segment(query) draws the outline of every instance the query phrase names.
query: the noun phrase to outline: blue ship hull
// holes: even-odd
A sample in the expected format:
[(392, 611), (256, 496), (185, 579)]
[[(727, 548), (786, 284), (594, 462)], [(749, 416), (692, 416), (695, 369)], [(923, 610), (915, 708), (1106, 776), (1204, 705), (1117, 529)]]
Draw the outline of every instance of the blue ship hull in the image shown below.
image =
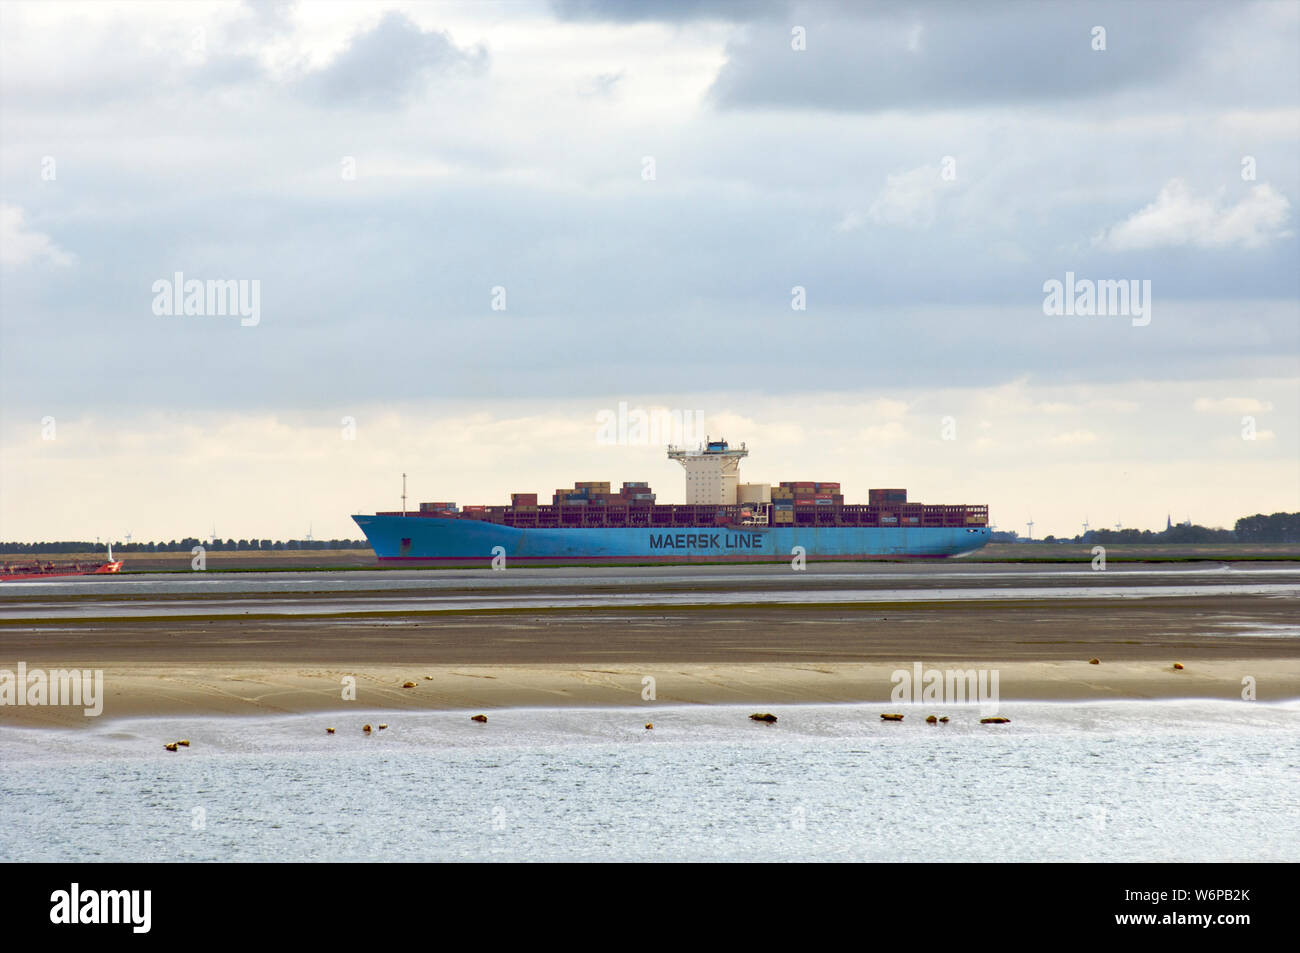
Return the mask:
[(956, 556), (973, 551), (988, 543), (988, 526), (900, 527), (811, 526), (651, 528), (520, 528), (471, 519), (357, 515), (353, 516), (381, 562), (457, 566), (490, 564), (495, 556), (504, 555), (507, 565), (620, 564), (666, 564), (700, 562), (770, 562), (791, 560), (795, 546), (803, 546), (808, 561), (853, 560)]

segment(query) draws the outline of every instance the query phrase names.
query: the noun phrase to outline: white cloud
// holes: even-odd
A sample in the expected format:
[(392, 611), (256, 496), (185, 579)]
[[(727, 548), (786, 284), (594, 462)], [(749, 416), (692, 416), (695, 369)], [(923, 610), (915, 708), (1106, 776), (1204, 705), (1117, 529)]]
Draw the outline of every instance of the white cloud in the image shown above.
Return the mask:
[(1199, 413), (1224, 413), (1239, 414), (1262, 413), (1272, 411), (1273, 403), (1252, 398), (1229, 397), (1219, 399), (1205, 398), (1196, 398), (1193, 406), (1195, 411)]
[(1088, 406), (1097, 410), (1124, 414), (1136, 412), (1142, 406), (1137, 402), (1120, 398), (1101, 398), (1089, 402)]
[(938, 168), (933, 166), (921, 166), (906, 172), (887, 176), (886, 185), (877, 196), (868, 210), (868, 217), (877, 224), (909, 228), (927, 228), (933, 224), (937, 213), (938, 192), (944, 184)]
[(1095, 243), (1116, 251), (1187, 245), (1210, 248), (1238, 245), (1245, 248), (1255, 248), (1291, 234), (1285, 227), (1289, 214), (1290, 204), (1286, 197), (1265, 183), (1253, 187), (1248, 195), (1233, 205), (1224, 205), (1222, 193), (1211, 196), (1195, 196), (1182, 179), (1173, 179), (1164, 186), (1154, 201), (1096, 238)]
[(21, 266), (45, 257), (57, 265), (70, 265), (76, 258), (60, 248), (45, 234), (25, 228), (23, 210), (16, 206), (5, 204), (0, 206), (0, 265), (11, 267)]
[(862, 429), (858, 433), (858, 438), (862, 446), (881, 446), (892, 445), (906, 440), (909, 435), (903, 424), (896, 420), (890, 420), (880, 424), (872, 425)]
[(1048, 439), (1048, 443), (1058, 446), (1077, 446), (1089, 444), (1096, 442), (1098, 438), (1096, 434), (1087, 430), (1077, 430), (1059, 434)]

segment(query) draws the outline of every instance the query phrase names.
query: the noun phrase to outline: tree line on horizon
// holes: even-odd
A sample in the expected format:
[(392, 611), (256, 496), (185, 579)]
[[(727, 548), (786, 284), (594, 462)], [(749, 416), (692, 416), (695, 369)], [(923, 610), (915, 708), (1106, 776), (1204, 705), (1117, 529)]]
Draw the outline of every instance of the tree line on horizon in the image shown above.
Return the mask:
[[(1279, 512), (1270, 515), (1258, 514), (1238, 519), (1233, 529), (1211, 528), (1198, 525), (1175, 525), (1160, 531), (1129, 529), (1097, 529), (1071, 537), (1046, 536), (1036, 542), (1068, 542), (1090, 544), (1108, 544), (1141, 543), (1145, 544), (1266, 543), (1300, 543), (1300, 513)], [(1024, 541), (1016, 531), (991, 533), (990, 542), (1017, 542)]]

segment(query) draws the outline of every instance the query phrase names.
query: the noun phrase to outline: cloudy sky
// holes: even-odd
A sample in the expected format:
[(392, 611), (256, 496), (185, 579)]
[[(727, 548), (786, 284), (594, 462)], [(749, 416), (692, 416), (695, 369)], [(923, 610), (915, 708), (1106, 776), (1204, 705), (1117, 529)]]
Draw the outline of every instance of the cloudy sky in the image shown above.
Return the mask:
[[(650, 480), (666, 503), (684, 499), (683, 476), (656, 442), (599, 440), (597, 414), (621, 405), (701, 414), (705, 432), (749, 445), (743, 480), (838, 479), (853, 500), (874, 486), (903, 486), (925, 503), (988, 502), (998, 528), (1073, 535), (1082, 524), (1163, 527), (1166, 516), (1228, 527), (1242, 514), (1300, 509), (1300, 3), (805, 3), (692, 0), (647, 4), (570, 0), (500, 3), (64, 3), (0, 4), (0, 539), (242, 537), (359, 536), (348, 514), (396, 507), (404, 471), (413, 501), (504, 502), (510, 490), (550, 491), (579, 479)], [(1080, 280), (1137, 282), (1129, 314), (1047, 314), (1045, 285)], [(177, 272), (185, 281), (243, 283), (242, 314), (166, 314)]]

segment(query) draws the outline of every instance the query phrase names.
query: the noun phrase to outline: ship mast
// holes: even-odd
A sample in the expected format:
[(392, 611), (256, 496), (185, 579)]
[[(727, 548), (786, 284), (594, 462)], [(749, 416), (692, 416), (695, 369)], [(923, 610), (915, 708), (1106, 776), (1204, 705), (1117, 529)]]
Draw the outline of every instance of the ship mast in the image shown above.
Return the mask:
[(407, 476), (404, 472), (402, 475), (402, 493), (401, 497), (402, 503), (402, 516), (405, 517), (406, 513), (406, 500), (407, 496), (406, 489), (406, 480)]

